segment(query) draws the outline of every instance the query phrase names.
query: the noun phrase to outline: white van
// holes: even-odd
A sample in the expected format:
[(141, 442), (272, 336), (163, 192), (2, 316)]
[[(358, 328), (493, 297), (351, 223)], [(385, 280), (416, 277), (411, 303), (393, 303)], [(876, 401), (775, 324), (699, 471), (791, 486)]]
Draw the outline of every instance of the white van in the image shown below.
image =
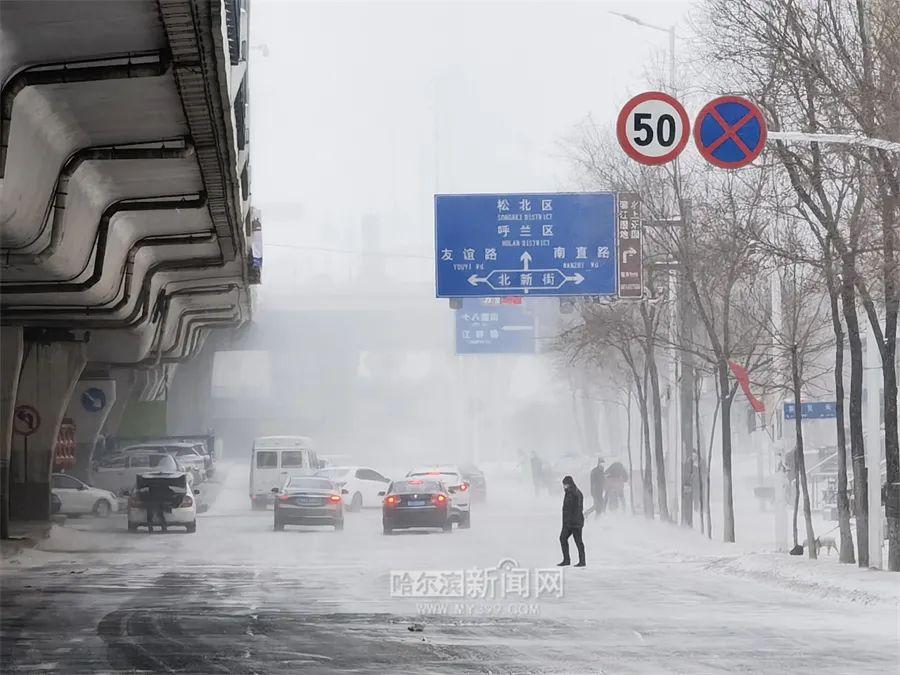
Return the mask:
[(311, 441), (308, 437), (296, 436), (271, 436), (258, 438), (254, 442), (251, 458), (249, 494), (253, 510), (264, 509), (274, 501), (273, 488), (281, 488), (289, 477), (310, 475), (322, 466), (313, 449)]

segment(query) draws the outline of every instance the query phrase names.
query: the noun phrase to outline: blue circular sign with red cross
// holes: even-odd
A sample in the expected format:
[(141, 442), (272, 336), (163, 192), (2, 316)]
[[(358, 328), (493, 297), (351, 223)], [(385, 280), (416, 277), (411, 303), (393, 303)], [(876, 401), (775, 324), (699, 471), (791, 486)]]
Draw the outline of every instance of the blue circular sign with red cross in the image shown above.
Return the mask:
[(700, 153), (707, 161), (720, 168), (735, 169), (745, 166), (757, 158), (764, 148), (767, 136), (766, 122), (761, 110), (753, 103), (741, 97), (731, 96), (723, 96), (713, 100), (703, 107), (696, 119), (694, 127), (695, 142)]

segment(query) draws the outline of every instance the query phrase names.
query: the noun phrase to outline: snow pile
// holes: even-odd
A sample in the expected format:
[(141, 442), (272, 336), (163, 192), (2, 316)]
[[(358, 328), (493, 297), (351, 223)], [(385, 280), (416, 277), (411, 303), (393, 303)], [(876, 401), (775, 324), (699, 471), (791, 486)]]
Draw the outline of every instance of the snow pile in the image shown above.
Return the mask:
[(804, 557), (770, 553), (761, 553), (719, 558), (704, 566), (709, 571), (743, 577), (781, 586), (793, 591), (821, 598), (867, 604), (884, 603), (900, 607), (900, 584), (895, 573), (860, 568), (855, 565), (838, 564), (836, 557), (813, 560)]

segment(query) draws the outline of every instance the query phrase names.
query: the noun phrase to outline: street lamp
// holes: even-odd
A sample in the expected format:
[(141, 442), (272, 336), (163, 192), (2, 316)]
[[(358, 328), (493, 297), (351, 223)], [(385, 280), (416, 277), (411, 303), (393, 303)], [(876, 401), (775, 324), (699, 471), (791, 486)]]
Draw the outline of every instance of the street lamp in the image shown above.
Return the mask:
[(617, 16), (640, 26), (666, 33), (669, 35), (669, 64), (670, 68), (669, 79), (670, 92), (674, 94), (675, 86), (675, 42), (676, 38), (675, 25), (666, 28), (648, 23), (632, 15), (610, 10), (609, 13)]

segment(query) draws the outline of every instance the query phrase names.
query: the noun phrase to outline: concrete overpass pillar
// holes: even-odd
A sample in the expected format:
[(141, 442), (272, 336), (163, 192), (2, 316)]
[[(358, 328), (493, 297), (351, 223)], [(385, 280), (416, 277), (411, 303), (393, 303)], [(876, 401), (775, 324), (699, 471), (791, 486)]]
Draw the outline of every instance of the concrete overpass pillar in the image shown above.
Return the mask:
[(12, 424), (18, 386), (24, 351), (23, 331), (21, 327), (1, 327), (0, 332), (0, 445), (0, 496), (0, 538), (5, 539), (9, 538), (9, 466), (12, 437)]
[(10, 518), (22, 520), (48, 520), (50, 515), (50, 475), (52, 470), (53, 452), (61, 422), (73, 390), (86, 364), (86, 352), (84, 342), (27, 342), (16, 395), (16, 417), (23, 410), (28, 416), (32, 431), (27, 436), (17, 432), (13, 435), (10, 463)]
[(110, 372), (110, 377), (114, 380), (116, 394), (115, 399), (110, 407), (102, 428), (102, 434), (105, 438), (117, 435), (123, 416), (129, 404), (136, 399), (138, 393), (136, 383), (136, 371), (132, 369), (116, 369)]
[(76, 462), (70, 473), (85, 481), (89, 479), (91, 457), (101, 430), (115, 402), (117, 393), (115, 380), (108, 378), (80, 379), (76, 384), (65, 413), (64, 417), (72, 419), (75, 425), (76, 453), (75, 451)]

